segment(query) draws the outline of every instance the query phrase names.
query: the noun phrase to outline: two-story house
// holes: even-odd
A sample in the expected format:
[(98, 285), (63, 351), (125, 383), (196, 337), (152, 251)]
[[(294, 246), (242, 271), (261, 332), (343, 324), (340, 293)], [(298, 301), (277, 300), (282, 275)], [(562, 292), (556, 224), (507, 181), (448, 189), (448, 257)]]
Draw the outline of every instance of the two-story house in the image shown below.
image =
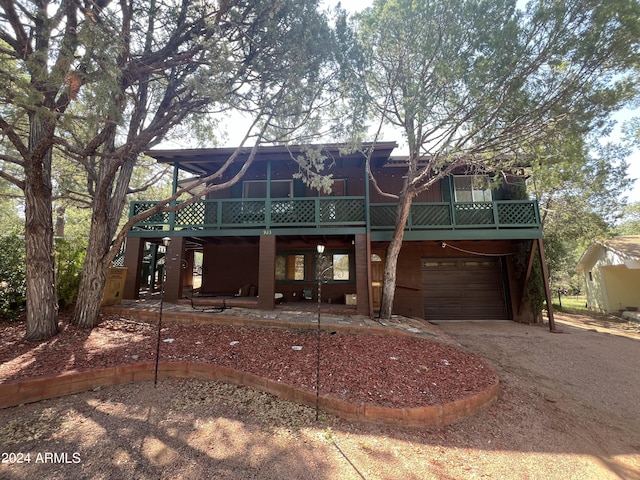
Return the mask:
[[(333, 175), (332, 193), (321, 193), (292, 176), (300, 168), (292, 157), (303, 152), (303, 146), (261, 146), (253, 163), (241, 180), (228, 189), (220, 190), (178, 212), (157, 214), (134, 226), (126, 242), (125, 263), (129, 271), (123, 298), (137, 298), (143, 276), (143, 256), (148, 249), (155, 252), (163, 237), (172, 238), (167, 253), (165, 300), (173, 302), (192, 296), (194, 252), (202, 252), (202, 282), (199, 295), (223, 298), (256, 308), (273, 310), (279, 301), (295, 304), (316, 301), (318, 245), (324, 245), (324, 256), (332, 267), (325, 274), (321, 302), (345, 305), (358, 313), (372, 315), (380, 304), (386, 250), (393, 231), (396, 205), (392, 199), (378, 194), (368, 178), (364, 153), (340, 154), (340, 145), (325, 145), (324, 154), (331, 159), (327, 172)], [(537, 202), (522, 197), (522, 186), (515, 182), (492, 182), (486, 177), (459, 172), (445, 178), (414, 200), (405, 230), (402, 250), (398, 262), (394, 313), (434, 320), (459, 319), (497, 319), (532, 320), (532, 312), (521, 302), (526, 275), (516, 268), (516, 254), (541, 245), (542, 232)], [(235, 150), (231, 148), (161, 150), (149, 152), (158, 162), (175, 165), (174, 189), (178, 187), (179, 170), (197, 177), (213, 173)], [(371, 156), (371, 168), (382, 191), (400, 192), (405, 174), (402, 159), (391, 155), (396, 146), (395, 142), (377, 143)], [(247, 148), (220, 182), (236, 174), (249, 152)], [(154, 202), (131, 202), (131, 216), (150, 207)]]

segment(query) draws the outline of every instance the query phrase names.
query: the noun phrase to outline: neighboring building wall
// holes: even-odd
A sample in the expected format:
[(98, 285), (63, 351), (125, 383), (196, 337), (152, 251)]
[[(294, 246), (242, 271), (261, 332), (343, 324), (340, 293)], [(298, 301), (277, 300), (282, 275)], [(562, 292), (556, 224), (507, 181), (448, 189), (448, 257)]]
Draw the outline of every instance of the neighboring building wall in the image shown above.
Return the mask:
[(598, 246), (596, 252), (591, 256), (596, 260), (583, 266), (582, 274), (584, 279), (588, 307), (594, 310), (608, 312), (615, 312), (629, 306), (640, 308), (640, 269), (630, 269), (625, 266), (625, 258), (602, 246)]
[(606, 289), (602, 271), (598, 268), (594, 266), (583, 272), (583, 277), (585, 282), (585, 286), (587, 301), (587, 305), (589, 309), (600, 311), (609, 311), (607, 300)]
[(627, 310), (627, 307), (633, 307), (640, 308), (640, 269), (630, 269), (623, 265), (615, 265), (613, 266), (604, 266), (601, 268), (606, 287), (608, 310), (610, 312)]

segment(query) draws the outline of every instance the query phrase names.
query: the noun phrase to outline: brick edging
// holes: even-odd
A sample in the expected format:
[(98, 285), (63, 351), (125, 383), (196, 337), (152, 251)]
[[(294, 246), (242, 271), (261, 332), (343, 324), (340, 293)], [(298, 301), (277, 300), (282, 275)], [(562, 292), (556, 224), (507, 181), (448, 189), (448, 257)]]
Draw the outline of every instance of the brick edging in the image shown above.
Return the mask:
[[(319, 408), (328, 413), (347, 419), (382, 424), (401, 426), (438, 426), (450, 424), (474, 415), (490, 405), (496, 400), (499, 392), (499, 379), (485, 390), (449, 403), (422, 407), (406, 408), (392, 408), (363, 403), (357, 404), (346, 402), (335, 398), (319, 395)], [(9, 383), (0, 385), (0, 409), (86, 391), (102, 386), (128, 384), (154, 379), (155, 365), (152, 361), (118, 366), (90, 371), (70, 371), (58, 375)], [(192, 378), (225, 382), (252, 387), (272, 394), (284, 399), (314, 407), (316, 403), (316, 393), (271, 380), (254, 374), (212, 364), (184, 361), (178, 362), (160, 362), (158, 370), (158, 378)]]

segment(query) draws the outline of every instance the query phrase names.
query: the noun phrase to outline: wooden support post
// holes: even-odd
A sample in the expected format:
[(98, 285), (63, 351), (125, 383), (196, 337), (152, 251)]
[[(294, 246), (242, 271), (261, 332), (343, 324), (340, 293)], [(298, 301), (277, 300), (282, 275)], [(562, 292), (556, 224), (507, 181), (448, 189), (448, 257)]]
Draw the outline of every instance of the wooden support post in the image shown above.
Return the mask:
[(543, 283), (544, 284), (545, 296), (547, 304), (547, 308), (549, 323), (549, 328), (551, 332), (558, 332), (555, 327), (554, 312), (553, 313), (552, 299), (549, 284), (549, 275), (543, 248), (542, 239), (537, 239), (536, 241), (538, 248), (539, 257), (542, 271)]
[(176, 303), (182, 296), (183, 278), (183, 262), (185, 251), (186, 241), (186, 237), (177, 236), (179, 237), (172, 237), (169, 245), (165, 254), (165, 266), (166, 272), (164, 290), (164, 301), (172, 303)]
[(127, 299), (138, 299), (141, 284), (142, 264), (144, 243), (144, 239), (132, 237), (133, 238), (127, 238), (124, 260), (124, 266), (128, 269), (122, 298)]
[(356, 276), (356, 289), (357, 313), (365, 315), (370, 314), (370, 269), (369, 238), (368, 234), (357, 234), (354, 241)]
[(522, 311), (523, 303), (524, 305), (525, 290), (530, 278), (532, 272), (533, 264), (537, 247), (537, 241), (532, 241), (526, 273), (522, 288), (518, 310), (518, 315), (520, 315)]
[(273, 310), (275, 307), (274, 292), (275, 294), (275, 267), (276, 245), (276, 236), (269, 234), (264, 234), (260, 236), (259, 253), (258, 280), (258, 307), (263, 310)]

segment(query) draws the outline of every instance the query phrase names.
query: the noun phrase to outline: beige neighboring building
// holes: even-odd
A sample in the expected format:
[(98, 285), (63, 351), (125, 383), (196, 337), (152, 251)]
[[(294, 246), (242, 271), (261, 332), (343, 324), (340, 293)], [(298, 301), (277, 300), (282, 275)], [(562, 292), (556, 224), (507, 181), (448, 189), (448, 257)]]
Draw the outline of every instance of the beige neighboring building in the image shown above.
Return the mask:
[(608, 312), (614, 312), (640, 309), (640, 235), (616, 237), (596, 242), (589, 246), (580, 259), (576, 268), (583, 276), (586, 287), (587, 304), (590, 309)]

